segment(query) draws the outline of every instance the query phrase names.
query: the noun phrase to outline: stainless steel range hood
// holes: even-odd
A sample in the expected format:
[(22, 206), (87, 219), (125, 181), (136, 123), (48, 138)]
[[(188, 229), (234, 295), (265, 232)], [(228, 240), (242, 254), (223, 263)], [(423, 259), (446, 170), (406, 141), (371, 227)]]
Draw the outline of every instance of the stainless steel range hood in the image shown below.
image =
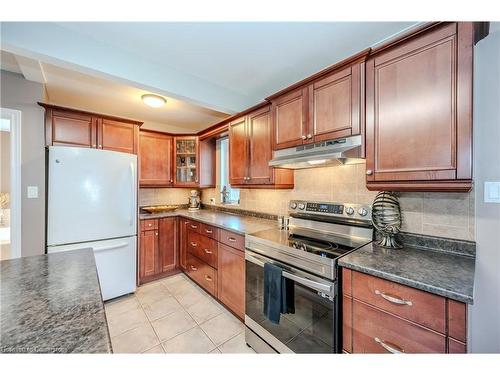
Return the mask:
[(286, 149), (280, 150), (274, 152), (274, 158), (269, 162), (269, 166), (288, 169), (301, 169), (327, 166), (337, 164), (355, 164), (364, 162), (364, 159), (361, 159), (361, 136), (357, 135), (341, 139), (319, 142), (314, 144), (304, 145)]

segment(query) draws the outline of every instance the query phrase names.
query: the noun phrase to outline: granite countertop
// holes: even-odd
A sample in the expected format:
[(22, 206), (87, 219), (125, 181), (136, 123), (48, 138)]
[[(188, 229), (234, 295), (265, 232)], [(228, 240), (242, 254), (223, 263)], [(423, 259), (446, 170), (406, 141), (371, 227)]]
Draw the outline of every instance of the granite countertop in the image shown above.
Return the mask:
[(91, 249), (79, 250), (1, 261), (1, 303), (0, 307), (1, 323), (0, 352), (7, 353), (110, 353), (112, 349), (97, 273), (94, 255)]
[(400, 249), (389, 249), (378, 246), (374, 241), (339, 259), (340, 266), (355, 270), (439, 295), (469, 304), (473, 304), (473, 291), (475, 260), (474, 256), (432, 249), (425, 249), (407, 245)]
[(139, 219), (151, 219), (167, 217), (173, 217), (178, 216), (198, 221), (224, 229), (229, 230), (242, 235), (249, 234), (263, 230), (273, 228), (277, 226), (277, 221), (249, 216), (236, 214), (209, 209), (201, 209), (198, 211), (189, 211), (186, 209), (179, 209), (175, 211), (155, 214), (140, 214)]

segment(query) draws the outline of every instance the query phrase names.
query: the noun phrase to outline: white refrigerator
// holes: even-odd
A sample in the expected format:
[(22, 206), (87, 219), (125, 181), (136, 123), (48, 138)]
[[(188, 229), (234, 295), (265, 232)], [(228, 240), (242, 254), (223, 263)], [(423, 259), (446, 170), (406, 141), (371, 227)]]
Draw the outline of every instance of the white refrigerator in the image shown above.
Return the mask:
[(49, 147), (48, 156), (47, 234), (47, 253), (87, 248), (92, 248), (94, 252), (102, 296), (105, 301), (134, 291), (136, 287), (136, 261), (137, 227), (136, 223), (137, 191), (137, 156), (125, 153), (86, 148), (57, 146)]

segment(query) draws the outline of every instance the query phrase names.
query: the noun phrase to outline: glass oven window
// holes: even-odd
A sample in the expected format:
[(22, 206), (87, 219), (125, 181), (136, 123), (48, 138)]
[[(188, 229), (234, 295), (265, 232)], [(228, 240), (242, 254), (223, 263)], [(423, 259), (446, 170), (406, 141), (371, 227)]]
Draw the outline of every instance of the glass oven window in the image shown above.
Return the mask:
[(314, 290), (295, 281), (295, 314), (281, 314), (279, 324), (272, 323), (263, 315), (264, 281), (264, 272), (263, 267), (246, 260), (246, 314), (280, 341), (296, 353), (335, 353), (334, 328), (334, 302), (326, 297)]

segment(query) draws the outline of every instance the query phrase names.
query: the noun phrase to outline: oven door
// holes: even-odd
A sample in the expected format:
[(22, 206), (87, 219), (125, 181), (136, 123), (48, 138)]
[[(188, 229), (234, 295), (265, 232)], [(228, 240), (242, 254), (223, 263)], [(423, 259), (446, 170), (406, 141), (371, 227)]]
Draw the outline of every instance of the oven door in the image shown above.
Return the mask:
[[(246, 266), (246, 294), (245, 325), (275, 350), (281, 353), (337, 353), (337, 324), (336, 283), (316, 276), (253, 252), (247, 249), (245, 254)], [(271, 263), (283, 268), (283, 276), (294, 281), (294, 291), (295, 313), (287, 314), (281, 314), (279, 324), (274, 324), (263, 315), (264, 297), (264, 263)]]

